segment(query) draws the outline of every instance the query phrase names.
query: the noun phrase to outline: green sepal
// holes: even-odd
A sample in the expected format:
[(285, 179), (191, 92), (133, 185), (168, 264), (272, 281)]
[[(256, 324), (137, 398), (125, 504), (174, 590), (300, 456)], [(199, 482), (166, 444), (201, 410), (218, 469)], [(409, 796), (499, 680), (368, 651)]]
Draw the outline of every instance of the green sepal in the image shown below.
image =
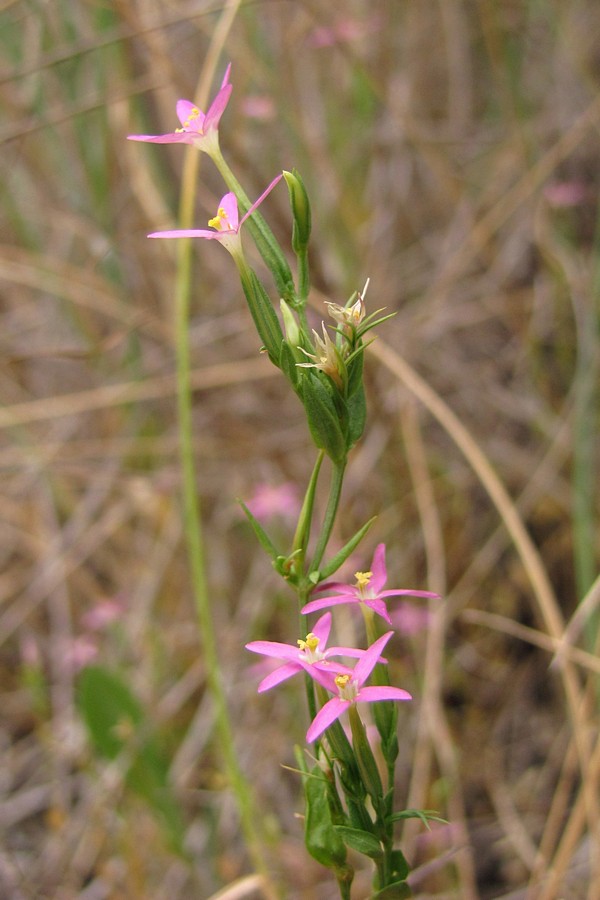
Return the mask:
[(293, 218), (292, 247), (296, 254), (302, 254), (308, 246), (311, 229), (311, 210), (309, 198), (303, 180), (295, 168), (292, 172), (284, 170), (283, 175), (288, 187), (290, 203)]
[(348, 378), (347, 385), (347, 396), (350, 397), (361, 387), (363, 379), (364, 355), (364, 347), (361, 346), (357, 349), (361, 352), (356, 352), (349, 361), (347, 359), (347, 374)]
[(345, 844), (352, 849), (365, 855), (372, 859), (378, 859), (382, 857), (383, 853), (383, 849), (381, 843), (372, 833), (359, 829), (346, 826), (339, 825), (334, 826), (337, 833)]
[(288, 556), (284, 556), (280, 555), (273, 561), (273, 565), (276, 571), (286, 580), (295, 585), (298, 584), (302, 575), (302, 569), (304, 557), (304, 551), (301, 549), (297, 549)]
[(299, 371), (296, 364), (297, 360), (292, 349), (287, 341), (284, 340), (281, 345), (279, 360), (279, 366), (281, 370), (291, 384), (294, 390), (297, 391), (299, 384)]
[(410, 887), (406, 881), (402, 880), (390, 884), (373, 894), (371, 900), (406, 900), (409, 898), (413, 897)]
[(272, 362), (279, 367), (281, 348), (284, 337), (278, 317), (264, 288), (253, 270), (248, 267), (241, 273), (241, 282), (255, 326)]
[(346, 444), (348, 451), (356, 444), (363, 434), (366, 422), (366, 400), (364, 388), (361, 384), (347, 400), (348, 424)]
[[(320, 569), (317, 580), (315, 584), (319, 581), (327, 579), (340, 568), (343, 563), (349, 558), (375, 521), (377, 517), (373, 517), (367, 521), (331, 560)], [(310, 579), (313, 574), (311, 572)]]
[(384, 801), (382, 784), (378, 767), (366, 734), (366, 730), (358, 712), (356, 704), (351, 704), (348, 711), (352, 737), (352, 743), (359, 770), (364, 786), (371, 798), (374, 807), (378, 815), (384, 813), (383, 808)]
[(330, 393), (317, 376), (307, 372), (301, 383), (302, 401), (304, 405), (312, 438), (318, 448), (324, 449), (328, 456), (338, 465), (343, 463), (346, 457), (346, 441), (339, 422), (339, 417)]
[(392, 877), (400, 881), (406, 879), (410, 871), (410, 867), (402, 851), (398, 850), (392, 850), (390, 855), (391, 871)]
[(387, 818), (387, 822), (391, 823), (411, 818), (418, 818), (429, 829), (428, 821), (433, 821), (438, 822), (443, 824), (447, 824), (447, 820), (439, 816), (435, 810), (426, 810), (408, 809), (400, 812), (393, 813)]
[(258, 540), (262, 547), (271, 558), (274, 563), (280, 556), (279, 552), (262, 526), (243, 502), (238, 498), (238, 502), (249, 521)]

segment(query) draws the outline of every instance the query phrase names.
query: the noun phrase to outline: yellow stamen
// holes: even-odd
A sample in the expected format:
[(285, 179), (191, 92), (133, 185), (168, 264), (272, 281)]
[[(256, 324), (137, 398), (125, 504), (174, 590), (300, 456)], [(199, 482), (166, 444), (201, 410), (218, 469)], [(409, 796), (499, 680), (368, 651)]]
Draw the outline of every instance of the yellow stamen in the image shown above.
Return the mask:
[(335, 676), (335, 683), (338, 688), (341, 689), (345, 688), (350, 680), (350, 675), (345, 674)]
[(228, 216), (225, 210), (221, 206), (217, 212), (217, 216), (213, 217), (208, 221), (208, 225), (220, 231), (224, 230), (228, 230), (228, 226), (227, 222)]
[(366, 572), (356, 572), (354, 577), (356, 578), (356, 585), (360, 590), (368, 586), (372, 577), (373, 573), (370, 571)]
[(307, 650), (314, 651), (317, 649), (320, 642), (318, 637), (313, 633), (308, 633), (305, 640), (300, 639), (299, 638), (297, 642), (299, 649), (303, 651)]

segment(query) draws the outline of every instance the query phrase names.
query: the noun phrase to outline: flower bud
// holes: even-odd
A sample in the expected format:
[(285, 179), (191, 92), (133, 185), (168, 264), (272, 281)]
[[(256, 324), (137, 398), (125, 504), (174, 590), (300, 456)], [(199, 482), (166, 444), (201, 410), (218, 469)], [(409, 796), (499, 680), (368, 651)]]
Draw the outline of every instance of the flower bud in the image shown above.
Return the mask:
[(302, 178), (294, 168), (293, 172), (284, 171), (283, 175), (287, 183), (293, 217), (292, 248), (296, 254), (305, 253), (308, 245), (311, 229), (311, 212), (309, 199)]

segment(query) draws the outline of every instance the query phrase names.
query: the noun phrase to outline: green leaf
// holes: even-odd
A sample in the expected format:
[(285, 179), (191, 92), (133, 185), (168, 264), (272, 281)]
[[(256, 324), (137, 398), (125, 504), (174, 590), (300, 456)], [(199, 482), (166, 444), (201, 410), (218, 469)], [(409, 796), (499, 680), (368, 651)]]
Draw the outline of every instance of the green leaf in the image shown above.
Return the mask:
[(310, 372), (301, 381), (302, 396), (311, 435), (317, 447), (323, 449), (338, 466), (346, 459), (346, 442), (340, 426), (339, 418), (330, 394), (319, 378)]
[(266, 348), (271, 361), (278, 367), (280, 363), (281, 347), (284, 337), (279, 320), (271, 302), (264, 288), (253, 270), (248, 267), (241, 277), (242, 285), (250, 311), (258, 333)]
[(352, 849), (365, 855), (373, 859), (377, 859), (381, 857), (383, 853), (382, 847), (380, 841), (372, 834), (366, 831), (341, 825), (336, 825), (335, 829), (346, 845)]
[(347, 386), (347, 394), (349, 398), (362, 386), (364, 354), (364, 347), (360, 347), (358, 352), (353, 355), (352, 359), (347, 362), (348, 381)]
[(299, 382), (299, 375), (298, 368), (296, 364), (297, 361), (291, 348), (287, 341), (283, 341), (281, 347), (279, 359), (279, 365), (283, 373), (291, 384), (294, 390), (297, 390)]
[(162, 826), (173, 849), (180, 854), (184, 854), (183, 843), (185, 828), (179, 807), (174, 797), (168, 779), (169, 766), (140, 704), (121, 677), (100, 666), (88, 666), (81, 672), (78, 684), (77, 701), (80, 714), (85, 724), (92, 743), (100, 755), (112, 760), (122, 754), (126, 766), (125, 781), (129, 789), (144, 799), (153, 810)]
[(425, 826), (429, 828), (428, 821), (434, 821), (447, 824), (447, 820), (439, 816), (436, 811), (430, 810), (407, 809), (403, 811), (395, 813), (388, 817), (388, 822), (394, 822), (411, 818), (419, 818)]
[(244, 512), (250, 523), (259, 542), (263, 548), (271, 558), (273, 562), (280, 556), (279, 552), (274, 545), (266, 532), (262, 526), (243, 502), (238, 499), (238, 502)]
[(304, 777), (304, 786), (306, 807), (305, 818), (305, 841), (308, 852), (319, 862), (326, 867), (335, 869), (346, 864), (346, 847), (333, 825), (328, 797), (329, 786), (323, 774), (317, 765)]
[(372, 895), (372, 900), (404, 900), (413, 896), (410, 888), (406, 881), (397, 881), (383, 888)]
[(391, 867), (392, 877), (399, 881), (403, 881), (408, 875), (410, 871), (409, 865), (403, 853), (399, 850), (392, 850), (391, 855)]
[(367, 410), (365, 392), (362, 383), (355, 392), (349, 397), (347, 402), (348, 418), (347, 449), (349, 450), (356, 444), (363, 434), (366, 422), (366, 414)]
[(319, 573), (319, 580), (324, 580), (328, 578), (339, 569), (344, 562), (348, 559), (373, 524), (377, 517), (372, 517), (368, 522), (359, 529), (356, 533), (332, 559), (325, 565), (321, 569)]
[(88, 666), (82, 670), (78, 685), (78, 702), (79, 710), (96, 750), (102, 755), (110, 759), (116, 758), (131, 741), (131, 737), (139, 732), (144, 716), (142, 708), (125, 683), (116, 675), (99, 666)]

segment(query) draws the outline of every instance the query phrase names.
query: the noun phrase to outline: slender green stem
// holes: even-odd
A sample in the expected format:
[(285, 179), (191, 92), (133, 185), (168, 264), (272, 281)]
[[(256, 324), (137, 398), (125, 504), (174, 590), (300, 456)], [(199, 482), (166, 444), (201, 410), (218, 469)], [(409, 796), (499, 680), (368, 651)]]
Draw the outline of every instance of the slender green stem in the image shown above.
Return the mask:
[[(191, 287), (191, 242), (184, 239), (179, 242), (176, 288), (175, 340), (177, 363), (177, 398), (184, 527), (189, 556), (192, 586), (209, 688), (215, 707), (215, 727), (218, 741), (228, 779), (237, 801), (242, 829), (250, 857), (257, 871), (263, 875), (265, 888), (271, 900), (277, 896), (271, 884), (257, 823), (259, 819), (255, 811), (250, 787), (240, 767), (235, 748), (224, 687), (224, 680), (218, 657), (216, 635), (207, 584), (204, 547), (201, 524), (201, 514), (194, 457), (190, 367), (189, 314)], [(189, 166), (184, 172), (181, 217), (184, 221), (190, 214), (190, 196), (195, 193), (188, 188), (195, 183), (198, 157), (192, 157)]]
[[(296, 297), (292, 274), (288, 263), (279, 244), (261, 213), (255, 210), (244, 226), (250, 230), (258, 248), (266, 264), (272, 273), (281, 296), (296, 306)], [(211, 158), (226, 184), (235, 194), (242, 212), (246, 213), (252, 204), (246, 193), (224, 158), (219, 148), (211, 153)]]
[(333, 528), (341, 496), (344, 475), (346, 466), (346, 461), (334, 466), (331, 482), (329, 497), (321, 532), (319, 536), (313, 559), (310, 567), (311, 571), (317, 570), (320, 564), (326, 549)]

